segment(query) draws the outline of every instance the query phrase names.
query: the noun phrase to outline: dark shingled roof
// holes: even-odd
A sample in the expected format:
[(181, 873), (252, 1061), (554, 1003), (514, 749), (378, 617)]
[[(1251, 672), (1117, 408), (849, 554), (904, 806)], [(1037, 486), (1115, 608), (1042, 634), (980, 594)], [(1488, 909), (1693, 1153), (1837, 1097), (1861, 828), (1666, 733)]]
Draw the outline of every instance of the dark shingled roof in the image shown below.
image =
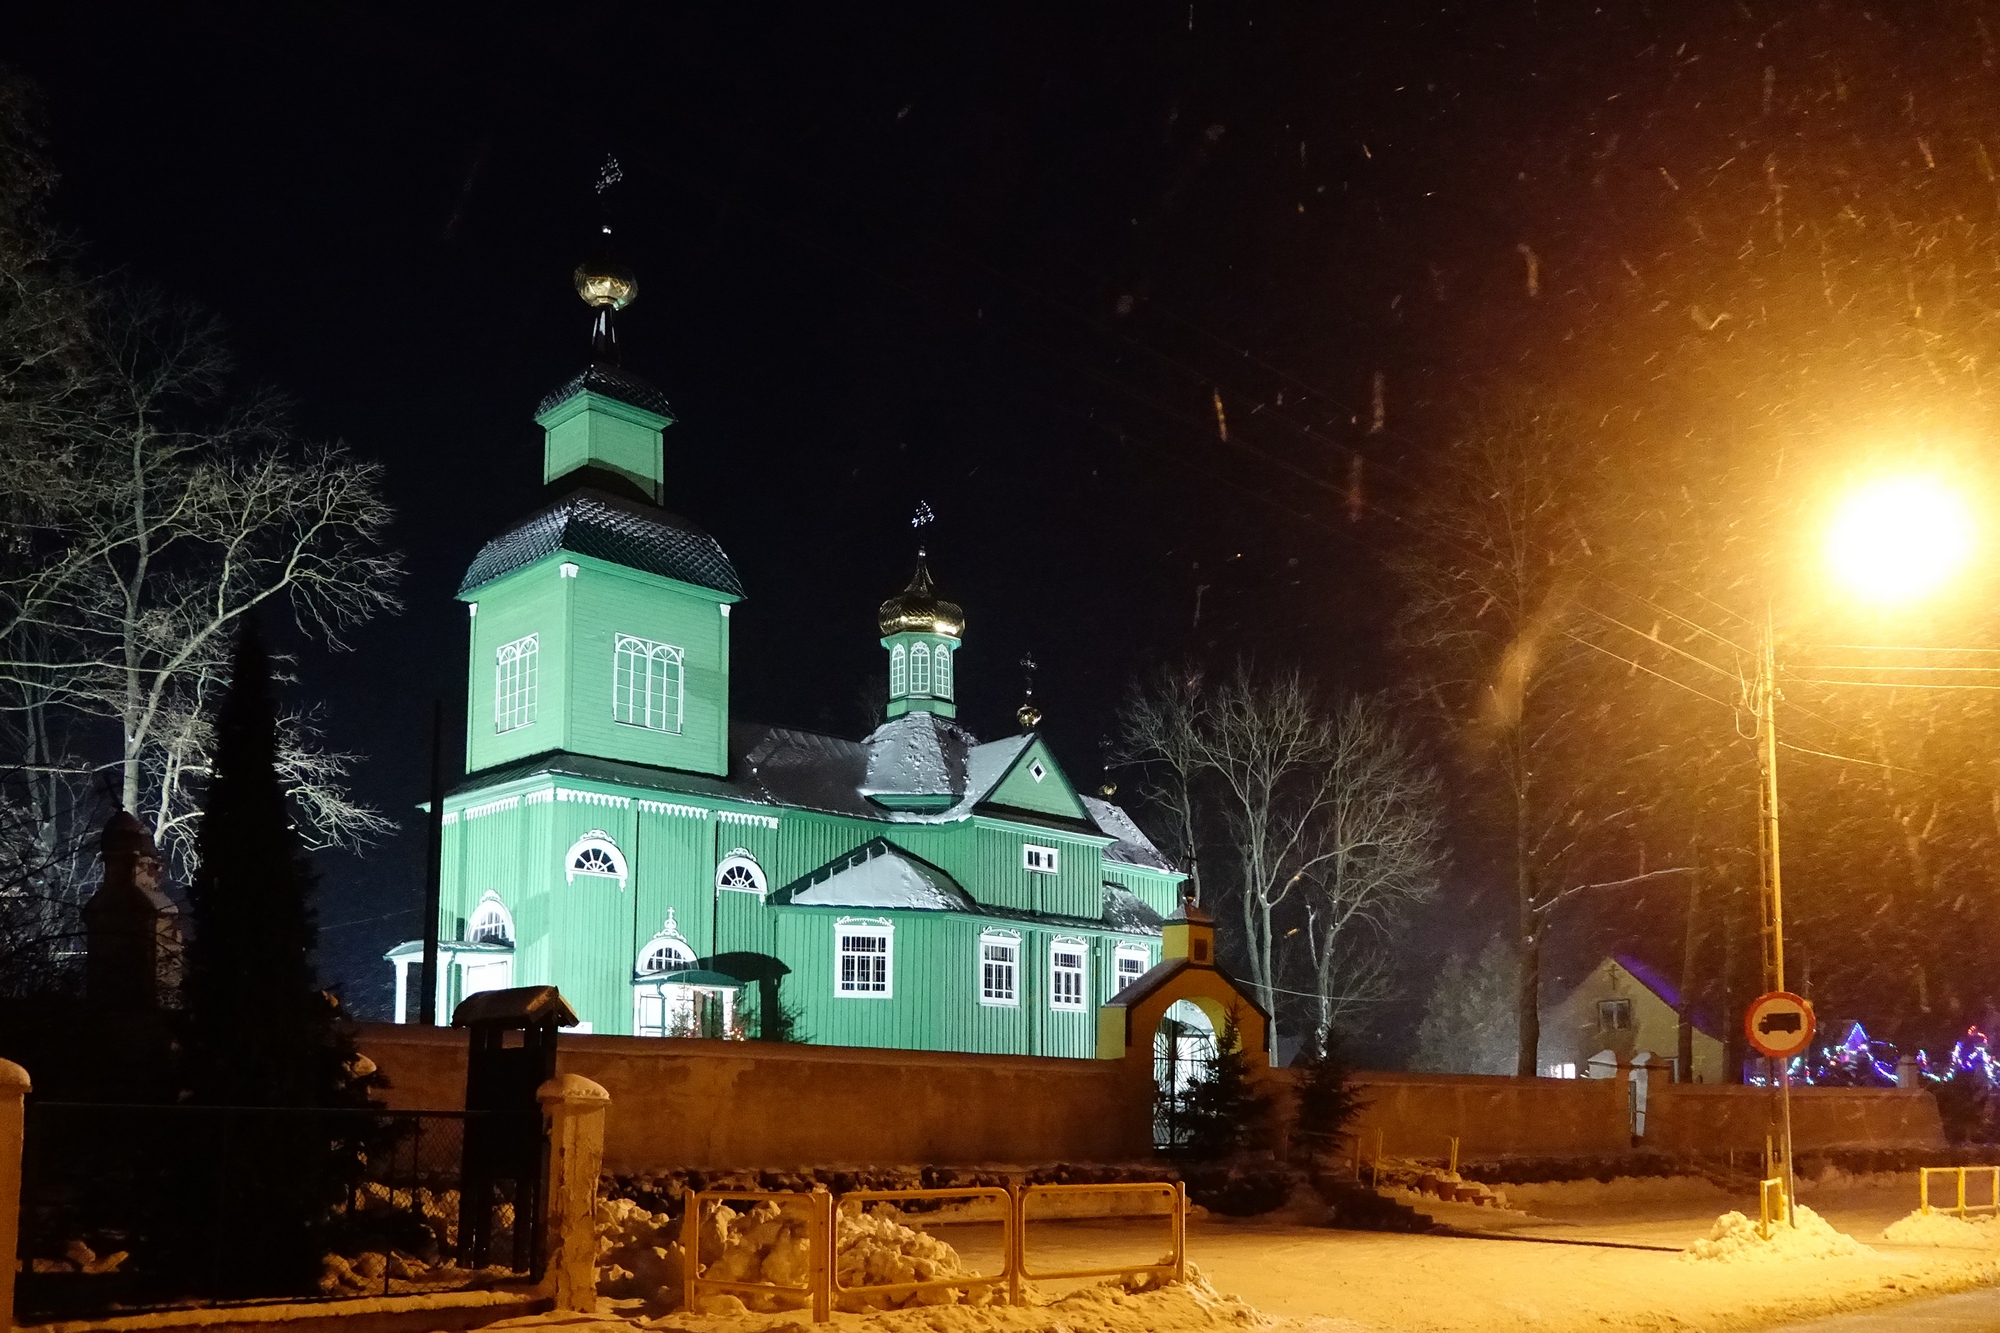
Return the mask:
[(538, 418), (579, 393), (589, 391), (632, 405), (672, 421), (674, 417), (665, 395), (650, 383), (616, 366), (593, 364), (542, 399), (534, 415)]
[(722, 592), (740, 598), (745, 594), (739, 578), (726, 554), (711, 536), (679, 517), (662, 509), (583, 487), (514, 525), (483, 547), (459, 587), (460, 596), (561, 549)]

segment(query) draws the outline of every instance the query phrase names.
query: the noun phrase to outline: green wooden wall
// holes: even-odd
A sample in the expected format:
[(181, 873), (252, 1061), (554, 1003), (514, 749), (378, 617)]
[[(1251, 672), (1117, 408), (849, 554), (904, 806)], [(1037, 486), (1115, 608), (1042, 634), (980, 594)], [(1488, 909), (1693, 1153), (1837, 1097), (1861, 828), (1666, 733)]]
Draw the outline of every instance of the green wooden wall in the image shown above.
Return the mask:
[[(467, 769), (474, 772), (538, 753), (569, 748), (564, 701), (567, 685), (567, 593), (572, 581), (560, 578), (558, 558), (553, 557), (516, 571), (481, 588), (469, 602), (472, 607), (467, 695)], [(532, 722), (502, 733), (495, 729), (496, 654), (500, 647), (531, 634), (538, 635), (537, 674), (538, 701)]]

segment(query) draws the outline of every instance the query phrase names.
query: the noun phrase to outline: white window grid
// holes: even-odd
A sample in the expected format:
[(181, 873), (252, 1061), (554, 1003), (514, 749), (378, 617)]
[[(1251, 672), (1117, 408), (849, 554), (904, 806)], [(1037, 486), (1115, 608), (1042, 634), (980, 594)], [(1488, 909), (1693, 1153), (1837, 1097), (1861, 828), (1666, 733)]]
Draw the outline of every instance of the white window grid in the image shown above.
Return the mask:
[(980, 936), (980, 1001), (983, 1005), (1012, 1007), (1019, 1004), (1019, 967), (1020, 945), (1018, 937), (1005, 934), (986, 933)]
[(490, 892), (482, 898), (465, 930), (467, 942), (509, 945), (514, 944), (512, 916), (497, 896)]
[(1114, 954), (1115, 978), (1114, 995), (1149, 970), (1150, 956), (1148, 951), (1139, 946), (1119, 946)]
[(904, 645), (898, 644), (892, 648), (890, 658), (890, 692), (892, 697), (900, 697), (907, 693), (907, 654)]
[(695, 960), (692, 952), (685, 944), (669, 939), (655, 939), (648, 944), (639, 961), (638, 971), (643, 974), (670, 972), (691, 965)]
[(539, 642), (537, 634), (530, 634), (496, 649), (495, 730), (501, 734), (533, 723), (538, 701), (538, 668)]
[(931, 650), (922, 642), (911, 646), (909, 663), (910, 671), (910, 690), (911, 694), (926, 695), (931, 692)]
[(948, 646), (941, 644), (934, 648), (932, 668), (933, 680), (932, 692), (937, 697), (943, 699), (952, 699), (952, 676), (953, 672), (952, 651)]
[(683, 726), (684, 689), (684, 651), (676, 646), (621, 633), (615, 636), (614, 657), (613, 712), (616, 723), (677, 734)]
[(886, 925), (842, 926), (836, 929), (835, 991), (837, 996), (863, 998), (888, 998), (892, 997), (893, 959), (893, 929)]
[(1050, 953), (1050, 1008), (1060, 1010), (1079, 1010), (1085, 1008), (1087, 947), (1080, 941), (1059, 940), (1052, 943)]
[(715, 881), (717, 889), (762, 894), (766, 891), (767, 881), (761, 868), (747, 851), (738, 849), (727, 856), (719, 863)]
[(1023, 844), (1023, 868), (1032, 872), (1046, 874), (1058, 874), (1059, 862), (1058, 850), (1051, 847), (1028, 844)]
[(567, 881), (573, 883), (578, 875), (616, 878), (622, 890), (628, 875), (628, 868), (624, 857), (606, 831), (599, 829), (586, 833), (569, 848), (565, 860)]

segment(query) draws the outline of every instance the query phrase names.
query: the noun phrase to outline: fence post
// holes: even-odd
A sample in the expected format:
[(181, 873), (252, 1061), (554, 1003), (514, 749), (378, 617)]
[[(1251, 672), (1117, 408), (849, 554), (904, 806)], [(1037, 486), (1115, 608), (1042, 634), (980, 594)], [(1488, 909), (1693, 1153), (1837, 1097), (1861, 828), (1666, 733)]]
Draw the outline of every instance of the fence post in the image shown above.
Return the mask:
[(0, 1330), (13, 1329), (16, 1257), (19, 1246), (19, 1220), (24, 1130), (24, 1097), (32, 1088), (27, 1070), (12, 1062), (0, 1059)]
[(548, 1258), (543, 1286), (557, 1310), (596, 1313), (595, 1268), (597, 1253), (594, 1212), (603, 1152), (608, 1093), (599, 1085), (576, 1074), (563, 1074), (542, 1083), (535, 1093), (547, 1117), (550, 1142), (547, 1216)]

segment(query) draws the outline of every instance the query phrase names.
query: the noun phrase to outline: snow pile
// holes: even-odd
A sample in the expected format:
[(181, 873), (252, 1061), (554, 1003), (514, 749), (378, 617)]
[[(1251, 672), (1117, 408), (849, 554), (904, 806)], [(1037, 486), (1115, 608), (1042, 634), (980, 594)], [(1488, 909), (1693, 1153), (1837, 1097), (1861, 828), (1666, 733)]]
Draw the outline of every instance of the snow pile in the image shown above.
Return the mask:
[(1733, 1262), (1746, 1261), (1785, 1261), (1843, 1257), (1862, 1258), (1876, 1257), (1873, 1250), (1837, 1230), (1807, 1206), (1796, 1205), (1796, 1227), (1774, 1221), (1768, 1241), (1759, 1233), (1759, 1224), (1736, 1210), (1720, 1216), (1707, 1238), (1695, 1242), (1679, 1256), (1684, 1260)]
[[(843, 1210), (837, 1221), (835, 1272), (842, 1287), (889, 1286), (968, 1275), (955, 1248), (935, 1237), (903, 1225), (892, 1207), (883, 1203), (870, 1213)], [(995, 1295), (990, 1285), (841, 1296), (840, 1307), (848, 1312), (965, 1303), (982, 1306)]]
[(129, 1255), (127, 1251), (120, 1250), (101, 1257), (81, 1239), (74, 1239), (67, 1244), (61, 1259), (34, 1258), (29, 1263), (30, 1271), (43, 1274), (56, 1273), (77, 1273), (96, 1275), (116, 1273)]
[(1959, 1217), (1939, 1210), (1927, 1214), (1917, 1210), (1891, 1224), (1882, 1234), (1882, 1240), (1895, 1244), (1943, 1247), (1982, 1248), (2000, 1244), (2000, 1220), (1990, 1216), (1976, 1219)]
[(681, 1305), (683, 1280), (683, 1249), (678, 1240), (679, 1226), (667, 1213), (652, 1213), (642, 1205), (626, 1198), (599, 1199), (595, 1217), (598, 1246), (597, 1279), (599, 1294), (614, 1299), (640, 1298), (659, 1308), (672, 1309)]

